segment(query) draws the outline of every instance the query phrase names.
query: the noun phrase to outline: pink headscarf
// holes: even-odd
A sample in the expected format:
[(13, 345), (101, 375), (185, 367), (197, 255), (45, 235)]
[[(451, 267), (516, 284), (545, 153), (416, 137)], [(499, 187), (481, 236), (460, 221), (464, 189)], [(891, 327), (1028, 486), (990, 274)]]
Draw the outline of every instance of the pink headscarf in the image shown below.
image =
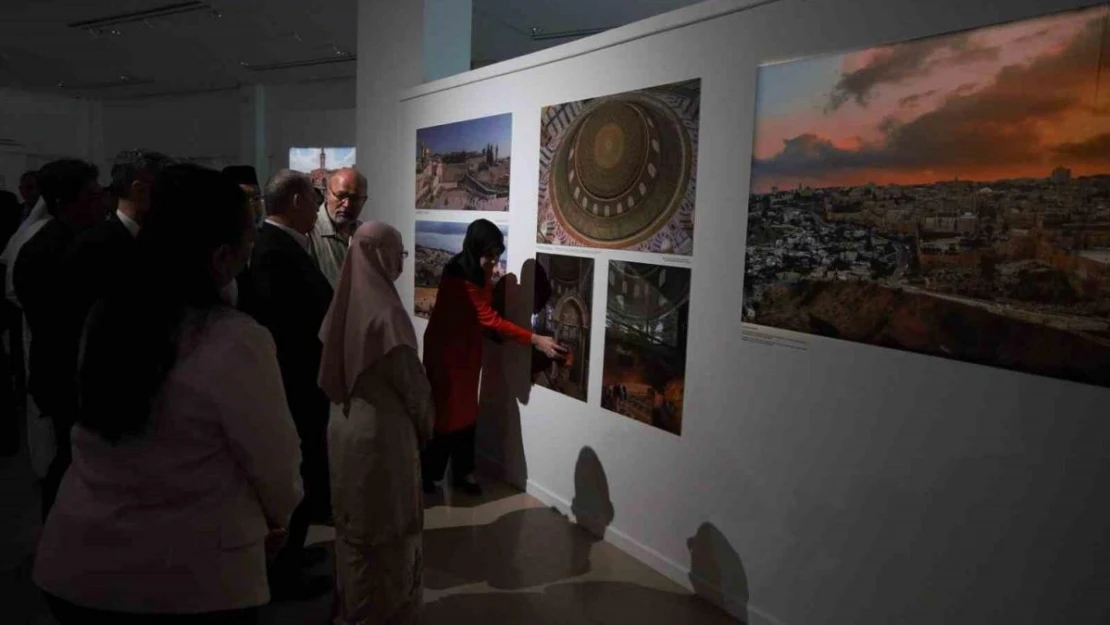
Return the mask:
[(319, 381), (320, 386), (333, 403), (344, 404), (349, 400), (358, 377), (397, 346), (417, 347), (416, 335), (411, 320), (400, 299), (393, 282), (401, 272), (403, 244), (400, 233), (393, 227), (381, 222), (368, 222), (361, 225), (353, 235), (332, 302), (319, 334), (323, 347)]

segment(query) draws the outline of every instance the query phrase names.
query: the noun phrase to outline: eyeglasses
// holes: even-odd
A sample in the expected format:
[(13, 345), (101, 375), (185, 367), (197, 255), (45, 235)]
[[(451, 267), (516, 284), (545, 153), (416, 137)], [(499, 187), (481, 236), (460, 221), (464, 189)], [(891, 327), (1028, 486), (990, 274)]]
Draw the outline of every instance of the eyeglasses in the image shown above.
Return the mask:
[(336, 193), (329, 188), (328, 190), (331, 195), (340, 203), (357, 204), (361, 205), (367, 200), (368, 196), (355, 194), (341, 193)]

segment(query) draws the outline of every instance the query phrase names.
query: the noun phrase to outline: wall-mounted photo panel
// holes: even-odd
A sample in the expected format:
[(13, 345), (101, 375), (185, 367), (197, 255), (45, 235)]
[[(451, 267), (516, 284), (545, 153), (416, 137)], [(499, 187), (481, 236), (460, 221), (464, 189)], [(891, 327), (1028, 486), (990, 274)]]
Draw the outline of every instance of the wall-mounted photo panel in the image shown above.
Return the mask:
[(321, 189), (325, 188), (328, 175), (341, 168), (355, 167), (356, 161), (356, 149), (352, 147), (294, 147), (289, 149), (289, 169), (309, 174), (313, 181), (314, 186)]
[(690, 81), (547, 107), (542, 109), (537, 243), (661, 253), (692, 256), (700, 108), (701, 80)]
[(458, 210), (503, 212), (509, 211), (512, 119), (511, 113), (492, 116), (421, 129), (417, 130), (416, 185), (416, 210)]
[(1110, 66), (1106, 65), (1108, 5), (857, 52), (760, 67), (758, 74), (756, 124), (746, 251), (744, 320), (752, 323), (1110, 387), (1110, 99)]
[(533, 328), (536, 333), (554, 337), (570, 351), (564, 361), (553, 361), (533, 349), (533, 358), (540, 361), (533, 366), (535, 383), (579, 400), (586, 401), (589, 380), (590, 330), (592, 326), (594, 258), (538, 253), (536, 257), (537, 268), (536, 275), (536, 305), (542, 305), (533, 322)]
[[(415, 245), (415, 291), (414, 312), (418, 317), (429, 318), (434, 307), (441, 278), (445, 267), (452, 257), (461, 252), (466, 232), (470, 222), (437, 221), (417, 220), (416, 224)], [(507, 263), (508, 225), (499, 225), (506, 242), (506, 248), (494, 273), (494, 284), (506, 273)]]
[(691, 271), (686, 268), (619, 261), (609, 261), (603, 374), (602, 407), (677, 435), (681, 435), (682, 428)]

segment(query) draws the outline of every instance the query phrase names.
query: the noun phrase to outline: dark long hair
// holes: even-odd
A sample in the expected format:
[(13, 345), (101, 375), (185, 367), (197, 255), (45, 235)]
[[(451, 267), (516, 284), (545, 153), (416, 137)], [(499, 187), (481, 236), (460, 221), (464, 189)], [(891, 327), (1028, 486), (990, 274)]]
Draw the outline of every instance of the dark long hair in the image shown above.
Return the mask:
[(245, 223), (249, 218), (245, 197), (237, 185), (216, 171), (194, 165), (171, 165), (157, 174), (152, 191), (151, 210), (138, 237), (133, 267), (127, 268), (133, 277), (108, 294), (94, 309), (87, 323), (83, 359), (78, 376), (80, 398), (79, 423), (112, 442), (144, 434), (149, 420), (152, 403), (177, 359), (179, 335), (187, 310), (206, 312), (222, 305), (219, 290), (212, 277), (212, 254), (223, 245), (241, 246)]
[(463, 243), (462, 251), (450, 260), (444, 270), (444, 276), (461, 277), (480, 287), (484, 287), (486, 278), (480, 260), (482, 256), (491, 255), (499, 258), (505, 249), (504, 236), (500, 229), (493, 223), (485, 219), (479, 219), (469, 224)]

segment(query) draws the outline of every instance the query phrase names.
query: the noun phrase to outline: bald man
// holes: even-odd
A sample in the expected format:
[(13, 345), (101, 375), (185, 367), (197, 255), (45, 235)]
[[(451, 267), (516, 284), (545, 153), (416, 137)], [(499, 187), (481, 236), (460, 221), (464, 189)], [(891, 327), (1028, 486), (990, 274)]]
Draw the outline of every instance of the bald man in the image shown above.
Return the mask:
[(311, 249), (320, 269), (334, 289), (338, 281), (351, 237), (360, 224), (358, 217), (367, 198), (367, 179), (354, 168), (344, 168), (336, 171), (327, 179), (324, 203), (320, 206), (315, 226), (310, 235)]

